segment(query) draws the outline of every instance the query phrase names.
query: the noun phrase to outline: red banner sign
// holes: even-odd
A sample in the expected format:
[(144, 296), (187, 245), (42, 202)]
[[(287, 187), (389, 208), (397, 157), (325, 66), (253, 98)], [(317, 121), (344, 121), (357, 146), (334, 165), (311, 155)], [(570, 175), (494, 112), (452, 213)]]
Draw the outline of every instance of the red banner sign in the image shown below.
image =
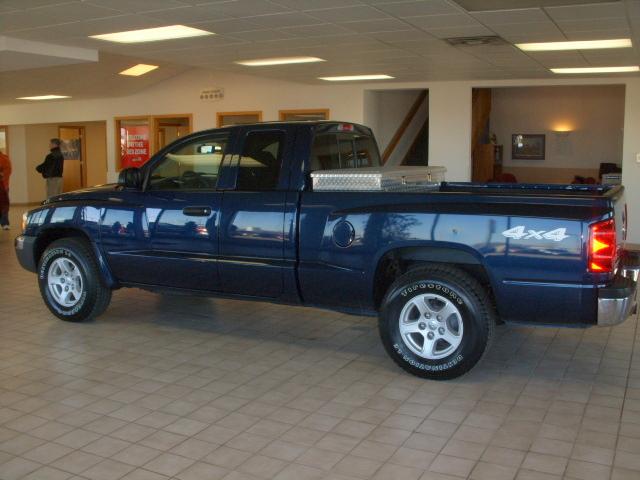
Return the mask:
[(145, 125), (137, 125), (133, 126), (122, 126), (120, 130), (121, 156), (121, 168), (136, 167), (140, 167), (149, 160), (150, 155), (149, 146), (149, 127)]

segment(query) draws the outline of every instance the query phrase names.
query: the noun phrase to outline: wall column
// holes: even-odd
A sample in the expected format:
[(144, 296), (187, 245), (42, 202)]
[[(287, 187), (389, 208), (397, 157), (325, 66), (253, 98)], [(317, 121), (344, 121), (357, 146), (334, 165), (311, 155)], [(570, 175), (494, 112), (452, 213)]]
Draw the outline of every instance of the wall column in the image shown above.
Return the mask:
[(429, 93), (428, 99), (429, 105), (429, 166), (445, 166), (447, 170), (445, 177), (447, 181), (470, 181), (471, 175), (471, 110), (472, 100), (471, 95), (472, 89), (468, 83), (449, 82), (432, 84), (428, 86)]

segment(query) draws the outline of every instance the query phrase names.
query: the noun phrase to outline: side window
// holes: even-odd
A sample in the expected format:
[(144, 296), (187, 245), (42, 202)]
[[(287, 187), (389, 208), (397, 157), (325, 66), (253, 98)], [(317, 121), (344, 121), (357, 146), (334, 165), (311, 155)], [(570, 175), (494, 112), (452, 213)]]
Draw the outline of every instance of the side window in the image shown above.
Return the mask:
[(152, 190), (211, 190), (216, 188), (220, 169), (228, 141), (228, 135), (218, 135), (200, 138), (192, 141), (167, 154), (159, 163), (154, 166), (151, 172), (148, 188)]
[(355, 168), (353, 144), (352, 137), (351, 135), (338, 135), (338, 141), (340, 164), (340, 168)]
[(311, 171), (319, 170), (336, 169), (340, 168), (340, 156), (338, 150), (337, 134), (318, 134), (314, 139), (311, 154)]
[(373, 137), (349, 133), (342, 133), (338, 134), (319, 134), (314, 139), (311, 154), (311, 171), (331, 169), (362, 168), (380, 166), (380, 159), (377, 147)]
[(277, 131), (255, 131), (248, 134), (245, 139), (238, 169), (238, 176), (236, 184), (236, 190), (243, 191), (268, 191), (277, 189), (281, 166), (281, 156), (284, 145), (285, 132)]
[(356, 162), (356, 166), (360, 168), (373, 167), (377, 167), (381, 165), (379, 154), (374, 138), (369, 136), (355, 136), (354, 143), (355, 141)]

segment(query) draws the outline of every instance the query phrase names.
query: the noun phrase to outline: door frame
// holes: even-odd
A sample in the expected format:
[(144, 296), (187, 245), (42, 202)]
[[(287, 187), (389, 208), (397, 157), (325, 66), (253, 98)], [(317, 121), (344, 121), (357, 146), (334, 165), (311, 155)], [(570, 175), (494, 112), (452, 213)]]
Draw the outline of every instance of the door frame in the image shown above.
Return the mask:
[(181, 114), (171, 114), (153, 115), (149, 117), (150, 119), (152, 128), (153, 144), (150, 144), (150, 156), (156, 153), (159, 149), (157, 143), (158, 134), (160, 126), (160, 122), (162, 119), (175, 118), (186, 118), (188, 122), (188, 134), (193, 133), (193, 113), (183, 113)]
[(5, 131), (5, 135), (6, 155), (10, 157), (10, 151), (9, 132), (9, 125), (0, 125), (0, 129)]
[(86, 152), (86, 130), (84, 126), (75, 125), (59, 124), (58, 127), (58, 138), (61, 138), (61, 129), (67, 128), (70, 129), (77, 129), (80, 131), (81, 147), (80, 176), (81, 178), (81, 188), (86, 188), (87, 184), (87, 170), (86, 165), (87, 161)]

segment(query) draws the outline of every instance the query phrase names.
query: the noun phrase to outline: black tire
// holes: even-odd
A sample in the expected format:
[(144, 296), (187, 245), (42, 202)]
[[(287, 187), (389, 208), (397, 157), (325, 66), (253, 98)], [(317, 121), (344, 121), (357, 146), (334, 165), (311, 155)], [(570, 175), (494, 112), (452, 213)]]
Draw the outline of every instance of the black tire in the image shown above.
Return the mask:
[[(102, 314), (110, 303), (112, 291), (104, 283), (94, 253), (86, 241), (76, 238), (64, 238), (52, 242), (46, 249), (40, 259), (38, 266), (38, 278), (41, 295), (46, 305), (55, 316), (65, 321), (80, 322), (92, 319)], [(78, 297), (77, 302), (72, 306), (67, 307), (58, 302), (50, 290), (48, 281), (53, 269), (52, 264), (59, 258), (69, 259), (77, 268), (81, 278), (82, 292)]]
[[(409, 271), (398, 278), (389, 288), (383, 300), (379, 316), (379, 331), (384, 347), (393, 360), (403, 369), (416, 376), (437, 380), (445, 380), (455, 378), (467, 372), (478, 363), (489, 348), (495, 327), (495, 315), (488, 292), (472, 277), (463, 271), (454, 267), (434, 265), (419, 267)], [(460, 314), (453, 314), (453, 326), (457, 326), (461, 319), (463, 329), (459, 331), (459, 344), (456, 348), (454, 343), (439, 343), (436, 331), (442, 331), (434, 324), (436, 336), (435, 345), (441, 345), (448, 348), (442, 348), (442, 358), (427, 358), (419, 355), (410, 348), (409, 344), (413, 345), (414, 350), (420, 347), (419, 340), (423, 338), (423, 345), (427, 342), (426, 337), (431, 327), (431, 321), (419, 321), (420, 332), (407, 334), (410, 340), (406, 341), (400, 331), (401, 313), (408, 312), (415, 307), (407, 306), (413, 298), (425, 294), (434, 294), (451, 302)], [(420, 297), (422, 301), (432, 297)], [(417, 307), (412, 313), (416, 314)]]

